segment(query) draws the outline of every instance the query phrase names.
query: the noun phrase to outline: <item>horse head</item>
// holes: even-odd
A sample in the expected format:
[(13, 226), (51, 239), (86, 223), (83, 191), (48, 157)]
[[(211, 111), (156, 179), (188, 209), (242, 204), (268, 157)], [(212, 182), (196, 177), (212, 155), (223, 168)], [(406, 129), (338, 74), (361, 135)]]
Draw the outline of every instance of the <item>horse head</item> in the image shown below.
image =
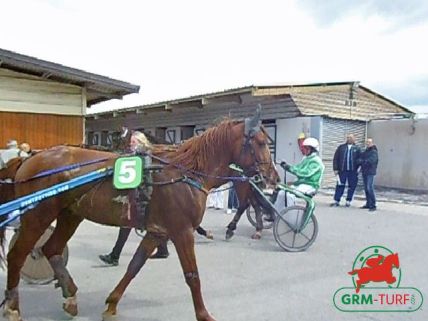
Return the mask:
[(250, 118), (246, 118), (243, 123), (243, 133), (238, 134), (242, 138), (235, 141), (242, 146), (235, 146), (235, 151), (234, 158), (237, 164), (241, 166), (247, 176), (261, 175), (267, 185), (274, 185), (279, 182), (280, 179), (271, 156), (268, 143), (270, 138), (264, 129), (261, 123), (261, 106), (258, 104), (255, 115)]
[(395, 253), (388, 256), (392, 257), (391, 258), (391, 262), (394, 267), (399, 268), (400, 268), (399, 261), (398, 253)]
[(113, 142), (112, 146), (112, 150), (119, 152), (123, 152), (126, 151), (129, 146), (130, 140), (132, 133), (132, 131), (126, 126), (121, 126), (120, 130), (114, 133), (112, 138)]

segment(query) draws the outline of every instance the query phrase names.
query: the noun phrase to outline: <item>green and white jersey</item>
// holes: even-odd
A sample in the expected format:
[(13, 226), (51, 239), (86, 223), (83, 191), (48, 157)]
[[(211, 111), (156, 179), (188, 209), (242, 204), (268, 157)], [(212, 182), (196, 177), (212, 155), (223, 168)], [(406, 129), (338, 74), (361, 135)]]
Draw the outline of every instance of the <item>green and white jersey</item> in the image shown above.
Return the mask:
[(302, 159), (300, 163), (289, 167), (288, 171), (296, 176), (299, 179), (293, 184), (295, 185), (306, 184), (311, 186), (315, 188), (315, 189), (319, 189), (324, 171), (325, 167), (321, 159), (317, 153), (314, 153)]

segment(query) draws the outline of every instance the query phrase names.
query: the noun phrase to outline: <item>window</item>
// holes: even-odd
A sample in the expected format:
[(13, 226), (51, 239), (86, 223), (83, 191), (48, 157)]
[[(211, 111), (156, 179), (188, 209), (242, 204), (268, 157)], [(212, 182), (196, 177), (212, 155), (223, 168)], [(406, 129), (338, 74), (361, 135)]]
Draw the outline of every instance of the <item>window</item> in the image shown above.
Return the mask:
[(174, 144), (176, 141), (176, 133), (175, 129), (169, 129), (171, 130), (166, 130), (166, 139), (168, 143), (170, 143)]
[(182, 126), (181, 129), (181, 139), (182, 141), (190, 138), (193, 137), (194, 133), (195, 126)]
[(90, 145), (99, 145), (100, 143), (100, 133), (94, 133), (92, 137), (92, 142), (91, 140)]
[(197, 135), (197, 136), (202, 134), (205, 130), (205, 128), (199, 128), (195, 129), (195, 135)]
[(113, 132), (109, 132), (106, 139), (106, 144), (108, 147), (112, 147), (113, 145), (113, 134), (114, 134)]

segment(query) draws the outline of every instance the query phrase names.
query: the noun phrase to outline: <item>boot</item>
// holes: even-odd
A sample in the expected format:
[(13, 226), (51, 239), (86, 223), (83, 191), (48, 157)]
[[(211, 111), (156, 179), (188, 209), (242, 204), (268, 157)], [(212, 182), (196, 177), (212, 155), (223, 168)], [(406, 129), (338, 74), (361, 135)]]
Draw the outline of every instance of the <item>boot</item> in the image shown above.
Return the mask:
[(109, 265), (114, 266), (118, 266), (118, 258), (115, 258), (111, 255), (113, 254), (108, 254), (104, 255), (99, 255), (100, 260)]

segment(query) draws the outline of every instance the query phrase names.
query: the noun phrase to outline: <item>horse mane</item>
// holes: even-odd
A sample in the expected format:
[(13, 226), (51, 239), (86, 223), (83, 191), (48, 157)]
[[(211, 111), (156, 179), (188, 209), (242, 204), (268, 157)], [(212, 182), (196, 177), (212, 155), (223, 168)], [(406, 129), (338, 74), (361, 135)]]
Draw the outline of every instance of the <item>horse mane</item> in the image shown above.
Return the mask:
[(176, 152), (172, 157), (171, 162), (184, 167), (190, 170), (201, 171), (208, 162), (209, 160), (218, 156), (218, 146), (226, 146), (230, 143), (232, 126), (239, 122), (235, 120), (225, 119), (216, 126), (208, 129), (199, 136), (195, 136), (183, 142), (178, 148)]

